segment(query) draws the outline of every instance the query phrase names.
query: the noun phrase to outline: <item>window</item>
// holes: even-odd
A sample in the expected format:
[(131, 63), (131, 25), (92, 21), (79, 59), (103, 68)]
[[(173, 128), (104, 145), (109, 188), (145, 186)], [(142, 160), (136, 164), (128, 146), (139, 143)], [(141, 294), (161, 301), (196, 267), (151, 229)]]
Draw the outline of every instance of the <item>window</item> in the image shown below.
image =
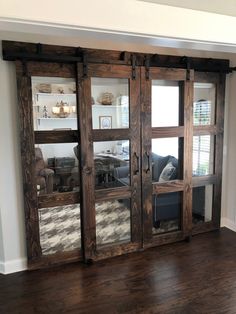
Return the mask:
[(201, 136), (194, 136), (193, 139), (193, 175), (196, 176), (201, 176), (206, 175), (213, 174), (214, 158), (214, 141), (212, 136), (208, 135), (205, 135)]

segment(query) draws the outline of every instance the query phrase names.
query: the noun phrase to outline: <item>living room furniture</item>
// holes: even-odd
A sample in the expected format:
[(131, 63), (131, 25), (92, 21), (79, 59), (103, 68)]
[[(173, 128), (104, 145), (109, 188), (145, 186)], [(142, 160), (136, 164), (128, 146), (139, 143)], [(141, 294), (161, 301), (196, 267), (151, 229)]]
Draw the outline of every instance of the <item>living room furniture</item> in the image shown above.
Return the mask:
[[(89, 49), (84, 48), (66, 47), (3, 41), (3, 60), (15, 61), (17, 78), (21, 141), (21, 148), (26, 220), (28, 261), (30, 269), (39, 268), (51, 264), (69, 261), (82, 260), (87, 263), (101, 259), (168, 243), (189, 239), (194, 235), (202, 232), (219, 229), (220, 221), (224, 104), (225, 77), (229, 69), (229, 60), (196, 58)], [(76, 174), (81, 188), (68, 192), (37, 195), (34, 164), (35, 156), (35, 145), (43, 145), (44, 151), (52, 157), (73, 156), (73, 147), (79, 145), (79, 170)], [(41, 250), (38, 210), (46, 212), (50, 209), (62, 214), (71, 205), (78, 205), (81, 211), (77, 223), (81, 225), (81, 245), (70, 252), (58, 252), (54, 255), (45, 256)], [(110, 207), (110, 201), (125, 204), (126, 226), (129, 237), (121, 241), (114, 238), (113, 242), (103, 246), (97, 243), (97, 227), (98, 223), (96, 209), (99, 205), (105, 208), (112, 227), (112, 213), (116, 212), (116, 207)], [(38, 126), (34, 114), (37, 110), (40, 116), (43, 107), (31, 97), (37, 93), (37, 84), (49, 84), (54, 92), (46, 94), (52, 106), (61, 101), (67, 102), (76, 95), (77, 102), (76, 111), (73, 115), (73, 126), (70, 128), (70, 117), (60, 118), (45, 118), (48, 127), (43, 128)], [(105, 153), (119, 154), (124, 151), (128, 158), (125, 165), (114, 166), (108, 159), (108, 166), (110, 173), (119, 184), (111, 186), (105, 184), (97, 189), (95, 156), (103, 151)], [(99, 129), (99, 116), (112, 116), (111, 129)], [(97, 102), (100, 95), (108, 92), (115, 96), (113, 101), (106, 106)], [(192, 203), (202, 195), (202, 199), (197, 208)], [(159, 222), (167, 219), (167, 229), (162, 226), (158, 226)], [(173, 223), (173, 217), (177, 217), (177, 227), (169, 228)], [(202, 220), (195, 215), (204, 212)], [(65, 94), (56, 93), (64, 88)], [(127, 144), (121, 149), (120, 141)], [(123, 176), (128, 164), (128, 174)], [(155, 167), (157, 163), (161, 164), (160, 168)], [(65, 235), (69, 241), (71, 235)], [(199, 187), (205, 191), (197, 191)], [(131, 213), (127, 217), (127, 210)]]
[[(155, 194), (152, 201), (153, 223), (153, 228), (159, 228), (161, 221), (174, 220), (178, 219), (180, 215), (180, 208), (182, 201), (178, 193), (174, 192), (160, 195), (159, 197)], [(166, 177), (166, 182), (177, 179), (178, 173), (178, 161), (175, 157), (171, 156), (160, 156), (152, 153), (152, 179), (156, 182), (160, 182), (160, 177), (163, 170), (171, 160), (172, 165), (174, 165), (175, 171), (171, 173), (167, 179)], [(204, 218), (205, 188), (199, 187), (194, 190), (193, 197), (192, 210), (193, 215), (204, 221)], [(129, 168), (126, 166), (123, 166), (115, 168), (115, 179), (119, 182), (124, 186), (129, 185)]]
[(39, 195), (48, 194), (52, 193), (53, 191), (53, 180), (54, 172), (53, 170), (46, 167), (45, 162), (43, 158), (42, 152), (40, 148), (36, 147), (35, 150), (35, 162), (36, 160), (35, 169), (36, 183), (38, 187), (37, 191)]

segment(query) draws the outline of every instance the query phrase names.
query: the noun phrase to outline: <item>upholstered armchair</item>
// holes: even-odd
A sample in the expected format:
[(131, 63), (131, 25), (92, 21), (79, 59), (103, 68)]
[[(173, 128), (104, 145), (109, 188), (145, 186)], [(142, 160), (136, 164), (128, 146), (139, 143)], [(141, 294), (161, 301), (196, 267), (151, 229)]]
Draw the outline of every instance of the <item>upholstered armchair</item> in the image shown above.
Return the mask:
[(53, 192), (53, 180), (54, 172), (53, 170), (46, 167), (43, 157), (41, 149), (37, 147), (36, 149), (35, 147), (35, 155), (36, 161), (35, 168), (36, 182), (39, 194), (41, 195), (44, 194), (49, 194)]

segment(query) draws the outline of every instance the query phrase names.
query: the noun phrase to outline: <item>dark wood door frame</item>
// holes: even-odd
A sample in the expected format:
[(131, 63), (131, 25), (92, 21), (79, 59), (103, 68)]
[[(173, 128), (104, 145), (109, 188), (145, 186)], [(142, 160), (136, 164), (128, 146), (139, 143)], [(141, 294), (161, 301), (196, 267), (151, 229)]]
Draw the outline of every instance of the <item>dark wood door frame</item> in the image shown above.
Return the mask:
[[(137, 159), (140, 160), (140, 110), (139, 99), (140, 77), (140, 69), (136, 68), (136, 78), (132, 79), (132, 69), (130, 66), (105, 64), (88, 64), (86, 79), (84, 78), (81, 69), (78, 69), (79, 94), (80, 112), (79, 111), (81, 130), (81, 146), (86, 149), (81, 153), (82, 169), (82, 180), (85, 188), (83, 190), (83, 236), (84, 257), (85, 261), (94, 260), (98, 260), (102, 258), (109, 257), (137, 250), (141, 248), (142, 233), (141, 230), (141, 185), (140, 170), (135, 174), (131, 176), (131, 182), (129, 186), (94, 191), (94, 178), (95, 172), (93, 154), (93, 143), (97, 141), (129, 140), (131, 149), (130, 158), (130, 173), (134, 173), (137, 166)], [(114, 78), (127, 79), (129, 83), (130, 113), (129, 128), (125, 129), (93, 130), (92, 127), (91, 89), (91, 77)], [(116, 244), (104, 246), (103, 248), (98, 248), (96, 244), (96, 220), (95, 203), (113, 199), (123, 199), (124, 197), (131, 200), (131, 242), (124, 244)]]
[(75, 250), (68, 252), (61, 252), (47, 256), (42, 254), (40, 243), (39, 226), (39, 218), (38, 209), (40, 208), (71, 204), (80, 202), (80, 197), (79, 192), (63, 193), (59, 195), (47, 195), (37, 196), (35, 176), (35, 154), (34, 145), (44, 143), (55, 143), (78, 142), (80, 134), (75, 131), (34, 131), (33, 122), (31, 76), (45, 76), (71, 78), (75, 78), (76, 69), (74, 65), (62, 65), (55, 63), (50, 63), (28, 62), (26, 66), (22, 61), (15, 61), (16, 68), (18, 97), (18, 105), (20, 126), (21, 155), (23, 180), (24, 202), (27, 245), (28, 267), (30, 269), (45, 267), (52, 264), (58, 264), (66, 262), (81, 260), (81, 250)]
[[(195, 72), (189, 68), (183, 58), (174, 56), (160, 56), (135, 53), (136, 58), (132, 58), (133, 53), (87, 49), (78, 49), (71, 47), (61, 47), (42, 45), (43, 54), (39, 52), (36, 44), (31, 44), (3, 41), (3, 52), (4, 60), (15, 60), (17, 77), (22, 165), (28, 260), (30, 269), (43, 267), (53, 264), (82, 260), (95, 260), (141, 249), (143, 244), (147, 247), (184, 239), (189, 235), (220, 228), (220, 214), (223, 143), (225, 76), (229, 71), (229, 60), (191, 58), (191, 67)], [(79, 142), (81, 147), (87, 148), (81, 151), (81, 169), (83, 184), (92, 191), (89, 200), (85, 192), (62, 193), (59, 197), (55, 195), (37, 196), (34, 174), (34, 143), (63, 143), (65, 142)], [(79, 115), (78, 120), (81, 131), (66, 131), (62, 132), (44, 131), (33, 131), (31, 81), (31, 76), (49, 76), (71, 78), (77, 79), (77, 103)], [(92, 157), (92, 146), (94, 141), (125, 139), (127, 138), (131, 141), (133, 152), (137, 152), (140, 159), (140, 167), (141, 175), (134, 176), (129, 187), (120, 188), (116, 190), (94, 191), (93, 177), (94, 167)], [(90, 85), (90, 77), (94, 76), (107, 77), (114, 77), (129, 78), (131, 103), (130, 112), (130, 127), (128, 131), (124, 129), (106, 131), (102, 130), (92, 130), (91, 126)], [(39, 235), (39, 225), (38, 208), (82, 202), (85, 207), (91, 208), (90, 212), (81, 211), (82, 246), (83, 258), (81, 251), (65, 252), (55, 254), (51, 256), (42, 256)], [(94, 205), (96, 201), (119, 198), (120, 196), (132, 199), (132, 243), (105, 248), (97, 251), (96, 244), (95, 215)], [(158, 76), (181, 81), (182, 95), (185, 106), (184, 126), (175, 127), (166, 129), (145, 127), (151, 123), (151, 80)], [(170, 183), (154, 184), (150, 183), (150, 174), (146, 173), (151, 150), (149, 139), (166, 136), (184, 137), (186, 144), (184, 148), (185, 163), (183, 171), (184, 175), (183, 180), (176, 180)], [(150, 196), (154, 193), (164, 193), (168, 191), (182, 191), (184, 195), (184, 214), (182, 218), (183, 231), (160, 235), (154, 241), (151, 234), (147, 232), (150, 225), (152, 209)], [(216, 87), (216, 121), (214, 125), (192, 127), (192, 115), (193, 81), (201, 82), (214, 83)], [(193, 135), (210, 135), (215, 135), (215, 153), (214, 174), (207, 176), (191, 178), (192, 160), (190, 150)], [(207, 184), (214, 184), (214, 192), (212, 221), (203, 224), (192, 228), (191, 217), (192, 187), (203, 186)], [(135, 160), (131, 157), (131, 172), (136, 166)], [(141, 207), (145, 208), (142, 216)], [(142, 205), (140, 197), (142, 188)], [(148, 57), (150, 62), (146, 63)]]
[[(186, 80), (187, 76), (187, 71), (183, 69), (149, 68), (149, 80), (145, 80), (145, 68), (142, 68), (142, 91), (144, 95), (144, 100), (142, 106), (142, 145), (143, 169), (142, 173), (143, 187), (142, 193), (144, 215), (143, 219), (144, 247), (148, 247), (172, 242), (182, 240), (191, 235), (191, 202), (192, 198), (191, 191), (192, 163), (192, 155), (191, 151), (192, 139), (192, 104), (193, 100), (192, 95), (194, 73), (192, 69), (188, 80)], [(165, 137), (181, 137), (184, 141), (184, 145), (181, 143), (181, 156), (184, 162), (181, 167), (183, 174), (183, 178), (169, 182), (161, 183), (152, 183), (152, 169), (147, 164), (147, 155), (150, 163), (151, 153), (151, 138), (163, 138)], [(151, 127), (151, 94), (152, 80), (169, 80), (178, 82), (180, 87), (180, 119), (184, 121), (177, 127)], [(166, 234), (152, 235), (153, 216), (152, 201), (152, 194), (158, 194), (169, 193), (172, 192), (183, 192), (183, 205), (181, 223), (181, 230)]]

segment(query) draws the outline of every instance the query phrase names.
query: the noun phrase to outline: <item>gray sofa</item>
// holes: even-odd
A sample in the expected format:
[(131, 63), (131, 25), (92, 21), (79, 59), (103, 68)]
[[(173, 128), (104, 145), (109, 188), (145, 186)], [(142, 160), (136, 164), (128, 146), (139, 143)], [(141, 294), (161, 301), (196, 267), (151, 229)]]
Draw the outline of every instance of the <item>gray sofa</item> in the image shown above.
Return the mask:
[[(179, 224), (181, 217), (182, 201), (182, 197), (180, 192), (174, 192), (157, 195), (153, 195), (152, 199), (153, 213), (153, 228), (159, 228), (161, 221), (174, 220), (179, 220)], [(170, 155), (164, 157), (156, 154), (152, 153), (152, 180), (155, 182), (163, 182), (180, 178), (178, 163), (178, 160), (174, 157)], [(193, 190), (193, 214), (199, 215), (200, 219), (204, 219), (204, 215), (205, 189), (204, 187), (200, 187)], [(114, 172), (114, 176), (118, 182), (124, 185), (128, 185), (130, 180), (129, 175), (129, 170), (128, 166), (121, 167), (115, 168)]]

